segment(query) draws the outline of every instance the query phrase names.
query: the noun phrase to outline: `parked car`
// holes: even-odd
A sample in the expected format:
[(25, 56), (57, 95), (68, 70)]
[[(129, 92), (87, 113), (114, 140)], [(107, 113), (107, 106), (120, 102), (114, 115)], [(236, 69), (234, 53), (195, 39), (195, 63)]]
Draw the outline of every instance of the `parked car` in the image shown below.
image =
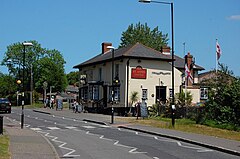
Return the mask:
[(11, 105), (10, 101), (6, 98), (0, 98), (0, 112), (5, 111), (7, 113), (11, 113)]

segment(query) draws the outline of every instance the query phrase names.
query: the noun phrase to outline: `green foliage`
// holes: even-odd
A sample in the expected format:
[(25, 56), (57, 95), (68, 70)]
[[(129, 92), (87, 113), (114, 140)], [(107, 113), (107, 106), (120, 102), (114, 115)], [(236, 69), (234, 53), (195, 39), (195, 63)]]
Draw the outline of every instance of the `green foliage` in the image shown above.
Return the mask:
[(153, 104), (153, 105), (148, 107), (148, 112), (150, 117), (154, 117), (158, 116), (159, 109), (159, 105), (157, 104)]
[(216, 76), (215, 81), (209, 81), (209, 85), (211, 85), (210, 96), (209, 100), (206, 104), (206, 120), (211, 120), (215, 121), (218, 125), (232, 125), (236, 127), (240, 127), (240, 79), (234, 77), (232, 71), (229, 71), (228, 68), (221, 64), (220, 66), (220, 70), (217, 72)]
[(139, 100), (139, 96), (138, 92), (134, 91), (132, 92), (131, 93), (130, 99), (131, 101), (131, 105), (132, 107), (133, 103), (137, 102)]
[(147, 46), (159, 51), (161, 50), (161, 46), (167, 46), (167, 40), (168, 42), (167, 34), (163, 34), (162, 32), (158, 30), (158, 27), (157, 27), (152, 30), (147, 26), (147, 23), (143, 24), (140, 24), (140, 22), (134, 26), (133, 24), (130, 25), (126, 31), (122, 33), (121, 42), (119, 48), (124, 47), (139, 42)]
[(176, 93), (176, 98), (177, 96), (176, 100), (176, 104), (180, 105), (178, 106), (183, 106), (187, 105), (190, 106), (192, 101), (193, 97), (190, 91), (186, 91), (186, 96), (185, 93), (182, 89), (180, 93)]
[(0, 159), (6, 159), (10, 158), (9, 145), (9, 137), (6, 135), (0, 135), (0, 146), (1, 144), (0, 149), (0, 155), (1, 153)]
[(67, 78), (69, 86), (70, 85), (78, 85), (79, 81), (79, 73), (77, 72), (69, 72), (71, 73), (67, 74)]
[[(30, 86), (31, 72), (33, 73), (33, 79), (34, 89), (38, 92), (42, 92), (43, 88), (43, 82), (47, 82), (49, 86), (55, 86), (54, 91), (61, 91), (65, 89), (67, 85), (67, 81), (64, 68), (65, 61), (62, 55), (59, 51), (55, 49), (51, 50), (44, 48), (42, 48), (40, 44), (36, 41), (30, 41), (34, 46), (26, 46), (25, 57), (25, 83), (27, 87), (27, 90), (30, 90)], [(19, 42), (9, 45), (2, 61), (1, 64), (7, 66), (11, 75), (16, 79), (23, 79), (23, 59), (24, 49), (23, 44)]]
[(10, 99), (12, 95), (15, 94), (15, 93), (17, 89), (17, 85), (15, 80), (12, 76), (8, 75), (7, 75), (0, 73), (0, 97), (10, 97)]

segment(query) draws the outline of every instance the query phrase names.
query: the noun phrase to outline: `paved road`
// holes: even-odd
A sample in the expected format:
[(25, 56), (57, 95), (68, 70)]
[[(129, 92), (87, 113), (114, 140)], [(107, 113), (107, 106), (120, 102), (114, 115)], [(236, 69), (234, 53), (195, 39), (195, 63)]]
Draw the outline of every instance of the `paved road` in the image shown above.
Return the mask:
[[(214, 158), (223, 159), (238, 158), (238, 157), (216, 151), (198, 146), (170, 139), (163, 138), (138, 132), (125, 130), (112, 126), (99, 125), (82, 121), (81, 118), (70, 118), (62, 116), (51, 115), (38, 113), (25, 109), (25, 127), (33, 130), (46, 136), (55, 148), (60, 158), (67, 158), (98, 159), (102, 158), (106, 159), (110, 158), (119, 159), (125, 158), (130, 159), (186, 159), (186, 158), (191, 159), (216, 159)], [(6, 115), (14, 120), (19, 121), (20, 117), (20, 110), (14, 109), (12, 114)]]

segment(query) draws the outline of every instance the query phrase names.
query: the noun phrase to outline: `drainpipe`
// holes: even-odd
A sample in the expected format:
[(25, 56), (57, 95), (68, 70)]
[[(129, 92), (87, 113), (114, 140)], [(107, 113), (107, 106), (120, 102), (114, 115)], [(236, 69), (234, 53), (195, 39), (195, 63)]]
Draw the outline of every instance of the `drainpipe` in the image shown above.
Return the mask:
[[(129, 63), (130, 59), (128, 59), (127, 64), (127, 81), (126, 86), (127, 84), (127, 88), (126, 97), (127, 95), (126, 100), (126, 106), (128, 109), (128, 102), (129, 104), (128, 100), (129, 88)], [(126, 109), (124, 110), (126, 111)], [(126, 113), (128, 112), (124, 112)]]

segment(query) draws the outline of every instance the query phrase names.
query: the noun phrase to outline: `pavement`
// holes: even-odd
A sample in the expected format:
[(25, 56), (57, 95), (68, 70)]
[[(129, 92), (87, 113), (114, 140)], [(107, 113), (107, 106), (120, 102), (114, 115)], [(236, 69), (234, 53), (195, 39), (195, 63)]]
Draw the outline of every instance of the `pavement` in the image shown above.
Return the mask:
[(3, 127), (6, 131), (10, 138), (10, 146), (9, 148), (11, 156), (11, 159), (59, 159), (59, 158), (54, 147), (53, 146), (45, 137), (38, 133), (34, 131), (27, 128), (21, 129), (20, 125), (18, 122), (11, 120), (8, 118), (4, 117), (4, 127)]
[[(110, 125), (125, 129), (133, 130), (158, 136), (174, 139), (185, 142), (194, 144), (219, 151), (238, 156), (240, 156), (240, 141), (231, 140), (209, 136), (191, 133), (188, 133), (170, 129), (164, 129), (141, 125), (131, 124), (122, 120), (118, 120), (124, 117), (115, 116), (114, 124), (110, 124), (111, 120), (111, 116), (107, 115), (87, 113), (74, 113), (70, 110), (66, 109), (55, 111), (57, 110), (51, 109), (42, 108), (33, 110), (33, 111), (41, 113), (63, 116), (95, 123), (105, 125)], [(45, 137), (38, 133), (32, 130), (25, 128), (20, 130), (20, 125), (10, 120), (4, 118), (4, 128), (7, 132), (10, 137), (10, 151), (13, 159), (27, 159), (33, 158), (38, 159), (42, 158), (46, 159), (59, 158), (54, 148), (51, 144)]]

